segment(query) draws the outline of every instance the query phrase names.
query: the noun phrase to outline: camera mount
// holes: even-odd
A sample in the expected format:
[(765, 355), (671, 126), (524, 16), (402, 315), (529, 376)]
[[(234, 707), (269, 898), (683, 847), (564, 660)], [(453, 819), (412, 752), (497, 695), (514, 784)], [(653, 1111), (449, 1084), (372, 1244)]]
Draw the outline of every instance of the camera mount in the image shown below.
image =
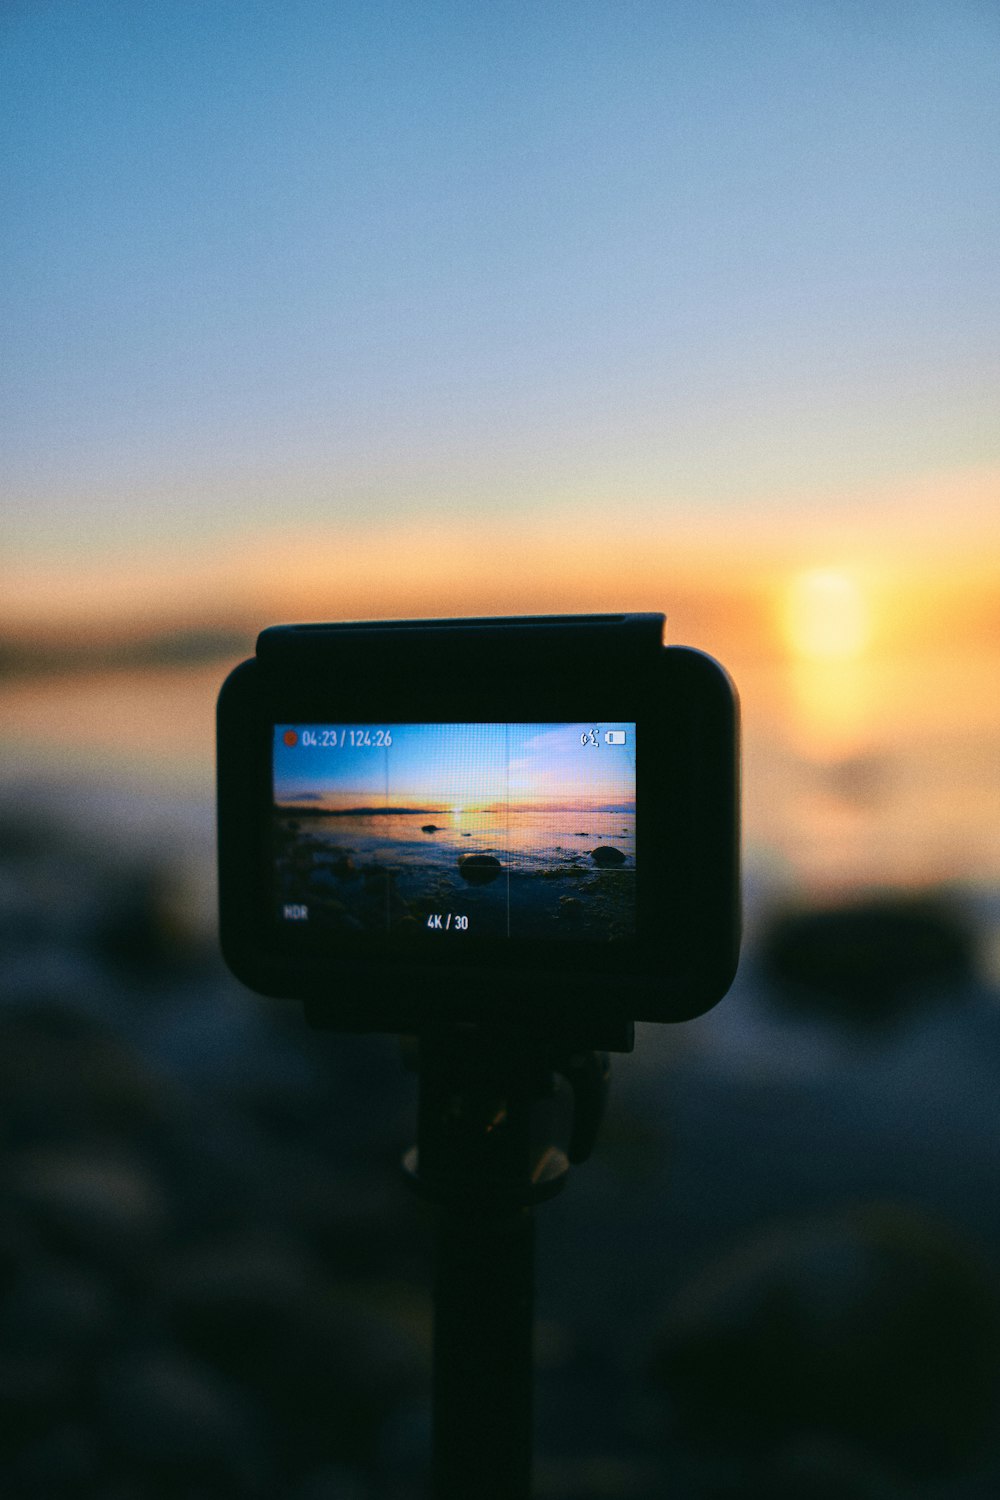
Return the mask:
[[(596, 1142), (610, 1083), (609, 1052), (573, 1043), (490, 1033), (455, 1027), (424, 1033), (415, 1042), (419, 1080), (417, 1144), (406, 1153), (402, 1164), (412, 1185), (434, 1210), (432, 1421), (432, 1500), (469, 1496), (481, 1500), (530, 1500), (533, 1443), (534, 1209), (564, 1188), (571, 1164), (586, 1162)], [(569, 1084), (572, 1112), (569, 1133), (559, 1127), (558, 1078)], [(616, 1050), (631, 1051), (634, 1029), (629, 1024), (601, 1040)]]

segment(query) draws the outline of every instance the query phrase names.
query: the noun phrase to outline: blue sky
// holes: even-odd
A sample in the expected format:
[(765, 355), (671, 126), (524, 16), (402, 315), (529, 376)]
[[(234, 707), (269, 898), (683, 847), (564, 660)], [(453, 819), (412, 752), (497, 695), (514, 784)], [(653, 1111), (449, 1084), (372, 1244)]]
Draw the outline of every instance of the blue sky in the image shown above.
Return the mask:
[(585, 520), (614, 510), (621, 525), (821, 502), (834, 511), (861, 489), (997, 465), (999, 11), (977, 0), (873, 4), (841, 0), (692, 3), (245, 3), (13, 3), (0, 21), (3, 133), (0, 420), (5, 472), (0, 571), (22, 559), (124, 569), (131, 558), (293, 531), (298, 538), (365, 523), (475, 526), (482, 515), (530, 516), (567, 506)]
[[(277, 725), (273, 737), (275, 798), (279, 803), (323, 800), (335, 806), (414, 806), (445, 811), (471, 803), (478, 807), (504, 804), (508, 799), (591, 807), (596, 803), (626, 804), (635, 801), (635, 724), (609, 720), (586, 724), (453, 724), (372, 726), (373, 744), (353, 743), (350, 726), (343, 726), (336, 747), (307, 743), (301, 725), (292, 726), (300, 738), (292, 747), (284, 743), (288, 725)], [(603, 737), (610, 728), (625, 732), (624, 744), (608, 746)], [(376, 742), (375, 730), (389, 728), (392, 746), (382, 749)], [(322, 726), (311, 726), (322, 736)]]

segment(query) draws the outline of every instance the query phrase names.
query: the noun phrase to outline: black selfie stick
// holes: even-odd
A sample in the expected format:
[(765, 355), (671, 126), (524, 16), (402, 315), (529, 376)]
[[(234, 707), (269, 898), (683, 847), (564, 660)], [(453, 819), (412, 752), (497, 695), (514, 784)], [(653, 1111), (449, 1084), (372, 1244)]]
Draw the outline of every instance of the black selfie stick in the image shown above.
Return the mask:
[[(554, 1195), (564, 1184), (570, 1163), (586, 1160), (597, 1136), (609, 1079), (608, 1054), (549, 1042), (507, 1039), (467, 1029), (424, 1034), (419, 1043), (418, 1144), (404, 1160), (417, 1189), (435, 1205), (432, 1498), (442, 1500), (530, 1500), (532, 1453), (534, 1258), (534, 1205)], [(555, 1075), (567, 1078), (573, 1093), (573, 1124), (565, 1150), (555, 1143)], [(622, 1051), (631, 1049), (631, 1026), (614, 1042)]]

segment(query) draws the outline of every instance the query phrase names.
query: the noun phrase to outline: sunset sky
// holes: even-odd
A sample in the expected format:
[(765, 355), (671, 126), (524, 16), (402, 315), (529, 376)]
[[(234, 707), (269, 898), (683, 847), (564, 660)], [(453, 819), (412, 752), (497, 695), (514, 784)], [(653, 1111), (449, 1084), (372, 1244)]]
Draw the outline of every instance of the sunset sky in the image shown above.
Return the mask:
[[(300, 726), (277, 725), (274, 737), (274, 799), (280, 804), (301, 803), (335, 809), (369, 806), (410, 807), (447, 814), (530, 806), (539, 810), (635, 806), (635, 725), (609, 721), (582, 724), (490, 724), (392, 725), (390, 748), (351, 743), (349, 726), (334, 748), (308, 744)], [(619, 730), (625, 737), (623, 745), (608, 745), (603, 738), (608, 730)], [(595, 728), (599, 731), (596, 745), (589, 741)], [(289, 730), (298, 737), (293, 745), (288, 743)]]
[(867, 6), (854, 0), (597, 4), (324, 3), (18, 4), (0, 20), (4, 128), (1, 629), (122, 632), (222, 618), (255, 626), (284, 618), (639, 607), (668, 609), (680, 635), (795, 652), (807, 641), (801, 575), (841, 573), (828, 601), (856, 592), (854, 625), (874, 648), (902, 629), (959, 628), (980, 641), (994, 610), (1000, 496), (997, 410), (998, 10), (978, 0)]
[(50, 665), (0, 678), (7, 774), (95, 777), (212, 797), (213, 703), (226, 662), (116, 669), (113, 651), (145, 634), (224, 626), (238, 660), (262, 626), (288, 620), (639, 610), (665, 611), (668, 640), (704, 647), (733, 671), (743, 701), (745, 842), (752, 867), (809, 888), (1000, 878), (996, 744), (1000, 734), (1000, 181), (1000, 11), (985, 0), (756, 0), (405, 4), (402, 0), (176, 0), (169, 5), (10, 1), (0, 17), (0, 111), (3, 117), (0, 411), (0, 659)]

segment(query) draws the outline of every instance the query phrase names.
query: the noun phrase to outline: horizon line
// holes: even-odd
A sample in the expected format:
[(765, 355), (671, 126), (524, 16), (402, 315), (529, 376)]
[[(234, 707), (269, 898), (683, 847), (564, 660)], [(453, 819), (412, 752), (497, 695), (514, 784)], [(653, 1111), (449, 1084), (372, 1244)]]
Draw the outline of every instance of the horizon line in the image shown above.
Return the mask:
[[(275, 799), (276, 811), (325, 816), (428, 815), (455, 816), (455, 808), (451, 806), (430, 807), (353, 805), (344, 807), (330, 807), (317, 802), (303, 794), (303, 801)], [(498, 815), (508, 810), (530, 810), (544, 812), (610, 813), (635, 814), (635, 801), (588, 805), (578, 802), (535, 802), (521, 799), (487, 806), (458, 809), (460, 814), (469, 813)]]

